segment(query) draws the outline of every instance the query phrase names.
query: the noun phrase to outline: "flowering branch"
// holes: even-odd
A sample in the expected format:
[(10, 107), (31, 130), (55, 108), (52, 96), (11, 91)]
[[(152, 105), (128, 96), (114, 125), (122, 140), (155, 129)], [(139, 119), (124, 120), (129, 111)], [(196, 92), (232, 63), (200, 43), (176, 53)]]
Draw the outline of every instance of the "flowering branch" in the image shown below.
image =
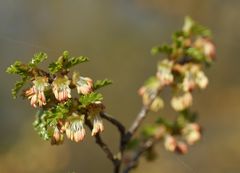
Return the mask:
[[(73, 66), (90, 60), (85, 56), (71, 57), (66, 50), (56, 61), (49, 64), (48, 70), (43, 70), (37, 66), (48, 58), (46, 53), (36, 53), (29, 63), (24, 63), (17, 61), (7, 69), (7, 73), (19, 75), (21, 79), (17, 81), (12, 91), (14, 98), (22, 90), (22, 97), (30, 101), (31, 106), (37, 110), (36, 119), (33, 125), (38, 134), (45, 140), (50, 140), (52, 145), (57, 145), (62, 144), (65, 138), (75, 142), (80, 142), (85, 138), (86, 134), (85, 125), (91, 130), (91, 134), (95, 139), (96, 144), (101, 148), (113, 165), (114, 169), (114, 173), (127, 173), (137, 166), (140, 157), (145, 153), (149, 155), (153, 154), (153, 149), (158, 142), (162, 141), (166, 150), (182, 154), (186, 154), (189, 147), (198, 141), (201, 137), (201, 127), (196, 121), (196, 113), (191, 111), (190, 108), (193, 103), (193, 91), (197, 89), (205, 89), (209, 82), (207, 77), (203, 71), (204, 67), (210, 66), (215, 58), (215, 47), (211, 40), (210, 31), (206, 28), (187, 17), (182, 29), (174, 33), (172, 43), (154, 47), (152, 50), (153, 55), (160, 53), (165, 54), (165, 58), (158, 63), (156, 74), (150, 77), (139, 90), (139, 94), (142, 98), (143, 106), (128, 130), (124, 125), (114, 117), (106, 113), (102, 94), (97, 90), (112, 83), (109, 79), (95, 81), (88, 77), (80, 76), (78, 72), (71, 70)], [(164, 106), (165, 102), (161, 96), (161, 92), (166, 88), (170, 88), (172, 96), (170, 104), (176, 114), (175, 120), (171, 120), (158, 116), (155, 122), (148, 125), (143, 125), (144, 119), (153, 112), (159, 112)], [(103, 120), (107, 121), (117, 128), (120, 135), (119, 145), (119, 149), (117, 153), (113, 153), (110, 148), (103, 140), (100, 135), (104, 129)], [(23, 90), (22, 89), (27, 84), (32, 86)], [(77, 94), (72, 94), (75, 89)], [(136, 132), (140, 129), (140, 134)]]

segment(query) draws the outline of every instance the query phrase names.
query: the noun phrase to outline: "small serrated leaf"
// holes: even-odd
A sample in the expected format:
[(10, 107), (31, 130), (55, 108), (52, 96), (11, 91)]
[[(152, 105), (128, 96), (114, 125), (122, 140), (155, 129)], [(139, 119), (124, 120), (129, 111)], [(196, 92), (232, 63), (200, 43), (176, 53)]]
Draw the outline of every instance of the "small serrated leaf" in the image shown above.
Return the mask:
[(26, 65), (22, 64), (22, 62), (18, 61), (15, 62), (15, 63), (9, 66), (6, 70), (7, 73), (12, 74), (17, 74), (22, 76), (26, 76), (28, 72), (29, 67)]
[(26, 82), (28, 78), (29, 77), (23, 77), (21, 80), (16, 82), (15, 85), (15, 86), (12, 90), (12, 95), (15, 100), (17, 97), (18, 92), (19, 92)]
[(138, 147), (140, 142), (140, 140), (136, 138), (131, 140), (127, 143), (126, 150), (132, 150)]
[(151, 49), (151, 54), (154, 55), (158, 54), (159, 53), (164, 53), (168, 54), (168, 55), (172, 53), (172, 47), (166, 44), (164, 44), (160, 46), (156, 46)]
[(105, 80), (97, 80), (94, 84), (93, 88), (95, 89), (93, 90), (97, 90), (108, 85), (112, 84), (112, 81), (108, 79), (103, 79)]
[(192, 57), (194, 59), (198, 61), (204, 61), (205, 60), (205, 56), (204, 55), (199, 49), (191, 47), (192, 48), (188, 48), (186, 51), (187, 55)]
[(54, 62), (50, 64), (49, 64), (48, 68), (50, 73), (53, 74), (54, 74), (61, 70), (63, 66), (62, 63), (58, 62)]
[(73, 57), (69, 59), (65, 66), (66, 68), (70, 68), (78, 64), (89, 61), (89, 58), (85, 56), (82, 56), (78, 57)]
[(30, 63), (29, 61), (29, 66), (34, 67), (40, 63), (47, 59), (47, 54), (42, 52), (38, 52), (40, 53), (36, 53), (32, 59)]
[(103, 99), (103, 98), (102, 94), (94, 92), (91, 93), (86, 95), (81, 95), (79, 99), (79, 102), (82, 104), (80, 105), (84, 107), (92, 103), (94, 103), (98, 101), (102, 101)]
[(155, 135), (155, 130), (156, 132), (157, 126), (155, 125), (146, 125), (143, 129), (141, 133), (141, 134), (143, 138), (147, 138), (151, 137)]

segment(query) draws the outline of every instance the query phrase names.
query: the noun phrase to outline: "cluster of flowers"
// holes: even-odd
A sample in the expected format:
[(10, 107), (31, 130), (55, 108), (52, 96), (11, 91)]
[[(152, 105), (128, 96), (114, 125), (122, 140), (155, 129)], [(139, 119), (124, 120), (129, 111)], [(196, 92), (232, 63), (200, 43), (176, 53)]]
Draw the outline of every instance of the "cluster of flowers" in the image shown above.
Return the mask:
[(188, 148), (187, 143), (188, 145), (192, 145), (194, 144), (199, 140), (201, 139), (201, 129), (199, 125), (200, 124), (194, 123), (187, 123), (184, 128), (183, 127), (180, 133), (183, 137), (186, 142), (186, 143), (180, 140), (177, 140), (173, 135), (167, 134), (164, 137), (164, 147), (169, 151), (174, 152), (174, 151), (182, 154), (186, 154), (188, 152)]
[[(47, 99), (46, 95), (47, 91), (52, 91), (56, 101), (56, 104), (61, 103), (68, 101), (71, 97), (71, 90), (70, 85), (77, 89), (77, 93), (81, 95), (87, 95), (93, 92), (93, 80), (90, 78), (81, 76), (76, 73), (75, 72), (71, 81), (67, 75), (58, 76), (49, 84), (49, 79), (45, 76), (41, 76), (35, 77), (33, 81), (32, 80), (33, 85), (31, 88), (25, 91), (25, 96), (29, 99), (32, 106), (36, 108), (39, 107), (44, 109), (44, 106), (48, 104), (52, 99)], [(100, 100), (96, 102), (89, 104), (87, 108), (87, 113), (81, 114), (76, 110), (71, 112), (66, 119), (59, 119), (56, 126), (53, 131), (52, 140), (52, 144), (57, 144), (62, 142), (65, 134), (67, 137), (69, 139), (76, 142), (82, 141), (85, 137), (86, 131), (84, 125), (87, 117), (91, 121), (93, 125), (92, 132), (92, 136), (96, 135), (97, 133), (102, 132), (104, 128), (103, 126), (103, 122), (99, 114), (104, 108), (104, 107)]]
[[(193, 102), (192, 91), (197, 88), (204, 89), (207, 87), (209, 81), (202, 69), (205, 63), (212, 62), (215, 58), (215, 47), (209, 38), (201, 36), (195, 37), (194, 38), (190, 37), (182, 37), (184, 43), (181, 48), (175, 49), (174, 43), (171, 48), (176, 52), (169, 53), (167, 58), (159, 62), (156, 75), (151, 78), (144, 86), (140, 88), (139, 93), (142, 97), (144, 105), (149, 107), (153, 111), (157, 111), (164, 106), (163, 100), (159, 96), (160, 92), (166, 87), (168, 86), (172, 89), (174, 94), (170, 102), (172, 107), (176, 112), (180, 113), (184, 111), (189, 109)], [(186, 153), (188, 149), (187, 145), (192, 145), (201, 138), (200, 126), (198, 124), (191, 121), (186, 118), (184, 125), (179, 131), (178, 135), (179, 133), (183, 137), (185, 142), (177, 140), (170, 131), (165, 128), (161, 132), (161, 136), (164, 140), (164, 145), (167, 150), (172, 151), (177, 151), (181, 153)], [(204, 58), (200, 60), (194, 57), (187, 54), (187, 50), (192, 50), (190, 49), (198, 50)]]
[[(71, 140), (77, 142), (79, 142), (83, 140), (86, 134), (85, 125), (85, 120), (86, 115), (84, 114), (79, 115), (77, 112), (73, 112), (66, 120), (59, 120), (58, 124), (57, 125), (54, 129), (52, 139), (52, 144), (58, 144), (62, 143), (64, 138), (64, 134), (66, 134), (66, 137)], [(101, 102), (96, 102), (95, 104), (91, 104), (89, 109), (90, 111), (87, 118), (91, 120), (93, 122), (93, 126), (92, 130), (91, 135), (94, 136), (98, 133), (103, 131), (104, 129), (103, 122), (99, 114), (99, 112), (103, 110), (104, 107)]]

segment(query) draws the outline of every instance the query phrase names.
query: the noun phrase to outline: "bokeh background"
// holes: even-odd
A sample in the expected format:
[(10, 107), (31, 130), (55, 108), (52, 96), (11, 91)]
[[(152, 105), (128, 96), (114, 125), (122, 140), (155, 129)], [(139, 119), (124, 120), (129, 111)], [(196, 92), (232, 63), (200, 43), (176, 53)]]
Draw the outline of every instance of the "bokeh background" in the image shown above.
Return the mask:
[[(104, 94), (108, 112), (129, 126), (141, 106), (141, 101), (136, 91), (148, 76), (155, 73), (155, 65), (159, 58), (150, 56), (149, 49), (156, 44), (170, 41), (170, 34), (182, 26), (184, 16), (189, 15), (196, 20), (212, 29), (217, 49), (218, 58), (214, 66), (207, 73), (210, 79), (210, 86), (203, 92), (195, 92), (194, 107), (201, 115), (199, 120), (204, 127), (204, 136), (201, 142), (191, 148), (189, 155), (181, 156), (165, 151), (161, 145), (157, 149), (159, 153), (158, 159), (148, 164), (143, 158), (139, 167), (132, 172), (141, 173), (157, 173), (161, 172), (168, 173), (240, 173), (240, 149), (239, 145), (240, 139), (240, 61), (239, 57), (240, 27), (240, 0), (116, 0), (9, 0), (0, 0), (0, 119), (0, 173), (94, 173), (98, 172), (105, 173), (112, 173), (111, 164), (106, 158), (103, 152), (94, 144), (94, 140), (89, 136), (80, 145), (67, 141), (61, 146), (51, 146), (48, 142), (41, 140), (32, 127), (32, 122), (34, 118), (34, 111), (27, 102), (20, 99), (15, 100), (11, 99), (11, 88), (17, 78), (5, 73), (5, 69), (17, 59), (27, 62), (35, 52), (43, 51), (49, 54), (49, 62), (60, 55), (64, 50), (68, 50), (74, 55), (86, 55), (91, 58), (91, 62), (78, 66), (81, 74), (98, 79), (108, 78), (114, 81), (113, 86), (101, 90)], [(109, 143), (113, 150), (116, 150), (118, 136), (113, 127), (106, 123), (106, 130), (103, 135), (105, 140)]]

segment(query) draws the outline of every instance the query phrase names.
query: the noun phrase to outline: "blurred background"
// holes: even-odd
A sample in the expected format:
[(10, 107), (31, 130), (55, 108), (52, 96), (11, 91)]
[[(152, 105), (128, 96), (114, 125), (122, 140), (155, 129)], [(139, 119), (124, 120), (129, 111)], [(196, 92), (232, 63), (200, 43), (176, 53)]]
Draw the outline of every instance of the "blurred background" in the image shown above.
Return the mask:
[[(189, 15), (200, 23), (209, 27), (213, 32), (216, 45), (218, 58), (214, 66), (207, 73), (210, 79), (210, 86), (203, 92), (195, 92), (194, 109), (198, 110), (200, 117), (199, 121), (204, 126), (204, 137), (198, 144), (194, 146), (186, 156), (181, 156), (165, 151), (161, 144), (157, 149), (159, 153), (158, 159), (148, 164), (143, 158), (139, 167), (132, 172), (139, 173), (157, 173), (161, 172), (168, 173), (240, 173), (240, 149), (239, 145), (240, 139), (240, 67), (239, 51), (240, 33), (240, 0), (234, 0), (103, 0), (53, 0), (49, 1), (25, 0), (0, 0), (0, 6), (0, 114), (1, 118), (0, 125), (0, 173), (94, 173), (98, 172), (107, 173), (112, 173), (112, 165), (105, 155), (95, 144), (93, 139), (88, 134), (86, 140), (79, 144), (67, 141), (61, 146), (51, 146), (47, 141), (43, 141), (32, 128), (32, 122), (34, 118), (34, 109), (30, 107), (29, 103), (20, 99), (13, 100), (11, 96), (11, 89), (17, 77), (6, 74), (5, 69), (17, 59), (27, 63), (35, 52), (43, 51), (49, 54), (49, 62), (59, 56), (65, 50), (69, 50), (73, 56), (84, 55), (91, 57), (91, 62), (79, 66), (80, 73), (85, 76), (90, 76), (96, 79), (110, 78), (114, 81), (113, 85), (102, 90), (105, 97), (104, 102), (107, 106), (107, 111), (128, 126), (130, 125), (141, 106), (141, 99), (137, 94), (137, 90), (147, 77), (155, 73), (155, 66), (160, 57), (151, 57), (150, 48), (160, 43), (169, 42), (171, 33), (182, 27), (184, 16)], [(106, 129), (103, 135), (104, 139), (110, 143), (111, 148), (116, 151), (118, 135), (113, 127), (106, 123)]]

